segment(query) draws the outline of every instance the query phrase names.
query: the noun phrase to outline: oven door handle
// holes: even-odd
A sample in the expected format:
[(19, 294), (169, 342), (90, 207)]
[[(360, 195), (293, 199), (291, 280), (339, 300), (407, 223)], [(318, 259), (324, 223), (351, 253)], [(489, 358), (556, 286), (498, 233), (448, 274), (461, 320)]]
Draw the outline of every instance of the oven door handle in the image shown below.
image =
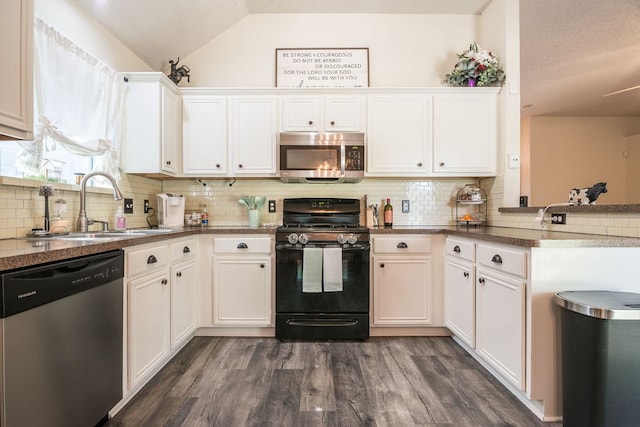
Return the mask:
[(334, 320), (322, 319), (313, 319), (303, 320), (291, 319), (287, 319), (286, 323), (292, 326), (315, 327), (349, 327), (356, 326), (359, 322), (355, 319), (338, 319)]
[[(370, 250), (370, 245), (360, 245), (358, 246), (354, 246), (346, 248), (342, 248), (343, 252), (349, 252), (366, 251)], [(302, 247), (293, 247), (281, 245), (276, 245), (276, 250), (279, 251), (297, 252), (301, 252), (305, 249)]]
[(341, 177), (345, 177), (346, 175), (346, 158), (345, 160), (346, 152), (345, 143), (343, 140), (340, 145), (340, 159), (341, 159), (340, 163)]

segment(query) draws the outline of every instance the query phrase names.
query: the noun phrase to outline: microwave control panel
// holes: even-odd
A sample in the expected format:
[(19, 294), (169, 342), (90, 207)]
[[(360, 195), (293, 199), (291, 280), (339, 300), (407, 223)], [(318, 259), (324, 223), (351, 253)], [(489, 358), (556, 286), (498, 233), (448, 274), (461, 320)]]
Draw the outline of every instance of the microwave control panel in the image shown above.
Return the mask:
[(345, 166), (346, 170), (351, 171), (364, 171), (364, 146), (360, 145), (345, 146)]

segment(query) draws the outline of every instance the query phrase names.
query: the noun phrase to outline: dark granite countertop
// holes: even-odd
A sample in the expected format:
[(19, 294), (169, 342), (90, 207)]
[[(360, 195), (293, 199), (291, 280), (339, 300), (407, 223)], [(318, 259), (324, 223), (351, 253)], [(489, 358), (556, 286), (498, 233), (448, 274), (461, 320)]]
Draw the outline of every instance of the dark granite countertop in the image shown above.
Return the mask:
[[(241, 226), (213, 226), (205, 228), (180, 228), (170, 232), (144, 236), (123, 236), (116, 239), (104, 241), (69, 240), (48, 238), (34, 239), (8, 239), (0, 240), (0, 271), (4, 271), (51, 262), (138, 245), (156, 242), (172, 238), (204, 234), (275, 234), (275, 227), (250, 228)], [(417, 226), (395, 226), (391, 228), (380, 227), (371, 229), (372, 236), (388, 234), (445, 234), (476, 239), (496, 243), (513, 245), (527, 248), (532, 247), (550, 248), (555, 247), (640, 247), (640, 238), (569, 233), (540, 230), (493, 227)]]

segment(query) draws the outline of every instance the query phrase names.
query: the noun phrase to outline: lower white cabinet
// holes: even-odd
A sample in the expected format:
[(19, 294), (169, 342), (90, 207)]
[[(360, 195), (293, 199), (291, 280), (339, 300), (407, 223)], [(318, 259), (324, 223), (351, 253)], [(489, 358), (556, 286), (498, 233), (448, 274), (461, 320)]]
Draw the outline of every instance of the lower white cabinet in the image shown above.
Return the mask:
[(373, 293), (373, 326), (429, 326), (433, 324), (433, 290), (431, 248), (431, 237), (422, 236), (395, 235), (380, 237), (376, 236), (372, 237), (373, 247), (372, 265)]
[(509, 277), (481, 267), (477, 269), (476, 308), (476, 352), (521, 390), (525, 390), (525, 378), (524, 374), (525, 356), (524, 340), (525, 328), (524, 305), (525, 285), (521, 279)]
[(445, 281), (444, 285), (445, 305), (445, 323), (452, 333), (456, 336), (505, 379), (524, 391), (526, 386), (525, 353), (526, 314), (525, 305), (527, 278), (527, 252), (518, 248), (453, 237), (448, 237), (445, 246)]
[(272, 326), (272, 268), (273, 258), (272, 254), (273, 238), (269, 237), (235, 236), (214, 238), (213, 259), (213, 325), (218, 326)]
[(194, 333), (196, 326), (196, 268), (197, 239), (174, 239), (162, 242), (125, 248), (126, 256), (125, 263), (127, 290), (127, 358), (127, 387), (131, 389), (145, 382), (167, 362), (188, 340)]

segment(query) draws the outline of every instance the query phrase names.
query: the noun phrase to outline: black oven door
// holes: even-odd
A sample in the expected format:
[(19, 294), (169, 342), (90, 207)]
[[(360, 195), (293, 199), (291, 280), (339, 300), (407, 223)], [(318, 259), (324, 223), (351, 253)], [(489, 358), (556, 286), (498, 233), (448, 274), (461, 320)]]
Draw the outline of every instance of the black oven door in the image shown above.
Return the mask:
[(368, 243), (342, 249), (342, 290), (331, 292), (305, 292), (303, 285), (304, 252), (302, 248), (289, 245), (276, 245), (276, 338), (281, 339), (366, 339), (369, 335), (369, 264), (370, 252)]

